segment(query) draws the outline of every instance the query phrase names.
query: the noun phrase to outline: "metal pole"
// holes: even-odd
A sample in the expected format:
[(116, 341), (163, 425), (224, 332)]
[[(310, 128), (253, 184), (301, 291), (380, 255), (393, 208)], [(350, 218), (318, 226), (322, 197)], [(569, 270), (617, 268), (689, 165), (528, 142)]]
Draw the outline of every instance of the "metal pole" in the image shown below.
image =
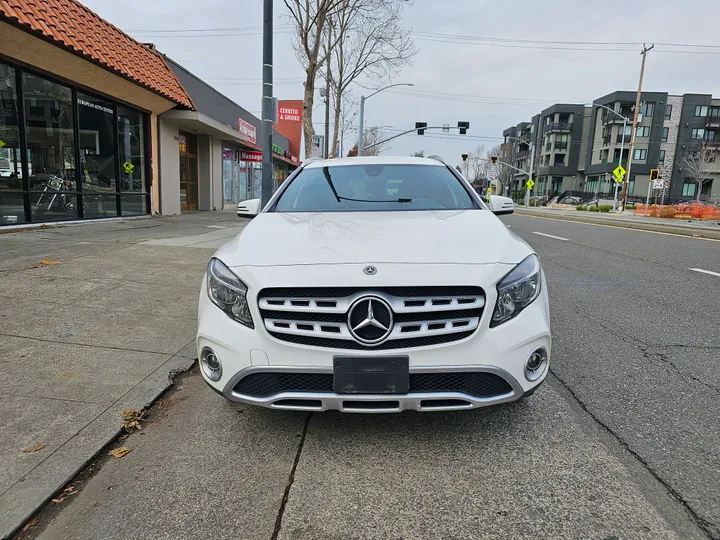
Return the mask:
[(623, 183), (623, 192), (621, 200), (620, 211), (622, 211), (626, 205), (627, 193), (633, 156), (635, 136), (639, 111), (642, 89), (642, 85), (647, 53), (654, 47), (654, 43), (650, 48), (643, 46), (641, 68), (637, 93), (634, 113), (629, 145), (629, 157), (626, 177)]
[(331, 46), (331, 30), (328, 26), (328, 50), (326, 72), (325, 111), (325, 140), (324, 157), (329, 159), (329, 137), (330, 115), (330, 80), (331, 58), (330, 48)]
[(272, 152), (273, 130), (273, 6), (273, 0), (263, 0), (263, 81), (262, 114), (262, 179), (261, 202), (263, 207), (272, 198), (273, 188), (272, 169), (273, 165)]
[[(532, 179), (534, 162), (534, 142), (533, 144), (532, 140), (529, 148), (531, 153), (529, 170), (530, 174), (529, 179)], [(530, 191), (528, 188), (526, 197), (527, 199), (526, 203), (526, 207), (529, 207), (529, 199)]]
[[(627, 123), (627, 118), (623, 117), (624, 118), (623, 129), (620, 151), (620, 158), (619, 163), (622, 167), (622, 161), (624, 150), (625, 138)], [(613, 209), (613, 212), (616, 212), (617, 204), (618, 193), (619, 183), (615, 182)], [(624, 183), (624, 176), (623, 181)]]
[(359, 116), (358, 143), (358, 156), (362, 156), (364, 149), (364, 111), (365, 97), (361, 95), (360, 102)]

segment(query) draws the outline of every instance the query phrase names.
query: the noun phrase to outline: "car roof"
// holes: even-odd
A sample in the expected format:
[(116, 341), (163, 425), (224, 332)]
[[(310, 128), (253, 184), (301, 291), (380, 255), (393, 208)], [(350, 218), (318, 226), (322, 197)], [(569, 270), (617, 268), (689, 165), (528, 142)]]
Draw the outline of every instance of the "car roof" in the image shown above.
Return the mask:
[(334, 159), (316, 160), (310, 161), (304, 168), (321, 168), (327, 166), (334, 166), (332, 167), (355, 165), (414, 165), (437, 166), (443, 167), (446, 165), (437, 159), (406, 156), (362, 156), (358, 157), (340, 158)]

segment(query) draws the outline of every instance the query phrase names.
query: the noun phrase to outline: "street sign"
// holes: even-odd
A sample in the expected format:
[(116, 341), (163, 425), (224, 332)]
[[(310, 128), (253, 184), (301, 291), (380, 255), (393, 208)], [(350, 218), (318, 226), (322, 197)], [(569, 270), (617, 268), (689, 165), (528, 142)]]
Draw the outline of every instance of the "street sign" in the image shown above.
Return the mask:
[(613, 173), (616, 177), (620, 177), (621, 178), (625, 175), (626, 171), (622, 165), (618, 165), (613, 171)]
[(663, 189), (664, 187), (664, 183), (662, 179), (655, 179), (653, 182), (653, 189)]
[(6, 144), (4, 141), (0, 140), (0, 148), (2, 148), (7, 145)]
[(615, 182), (618, 183), (618, 184), (623, 182), (623, 177), (621, 176), (615, 176), (614, 179)]
[(528, 179), (528, 180), (526, 183), (527, 188), (530, 190), (532, 190), (532, 189), (535, 184), (535, 183), (532, 179)]

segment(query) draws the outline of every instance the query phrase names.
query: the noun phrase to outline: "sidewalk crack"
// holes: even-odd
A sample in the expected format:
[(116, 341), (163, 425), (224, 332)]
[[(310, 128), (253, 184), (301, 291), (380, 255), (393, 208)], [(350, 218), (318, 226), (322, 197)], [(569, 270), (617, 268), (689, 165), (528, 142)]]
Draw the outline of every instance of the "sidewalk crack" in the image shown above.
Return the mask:
[(309, 426), (310, 420), (312, 416), (312, 411), (306, 417), (300, 441), (298, 447), (294, 462), (289, 475), (288, 480), (278, 513), (276, 520), (275, 527), (270, 540), (277, 540), (282, 527), (282, 522), (285, 510), (289, 497), (290, 491), (293, 485), (296, 470), (301, 456)]

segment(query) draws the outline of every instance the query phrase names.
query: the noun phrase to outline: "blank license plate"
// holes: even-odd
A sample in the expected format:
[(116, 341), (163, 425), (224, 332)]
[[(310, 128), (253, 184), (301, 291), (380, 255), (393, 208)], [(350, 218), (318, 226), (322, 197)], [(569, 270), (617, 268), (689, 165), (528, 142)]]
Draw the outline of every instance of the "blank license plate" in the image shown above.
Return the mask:
[(391, 357), (334, 357), (334, 391), (339, 394), (405, 394), (409, 392), (409, 360), (407, 356), (395, 356)]

